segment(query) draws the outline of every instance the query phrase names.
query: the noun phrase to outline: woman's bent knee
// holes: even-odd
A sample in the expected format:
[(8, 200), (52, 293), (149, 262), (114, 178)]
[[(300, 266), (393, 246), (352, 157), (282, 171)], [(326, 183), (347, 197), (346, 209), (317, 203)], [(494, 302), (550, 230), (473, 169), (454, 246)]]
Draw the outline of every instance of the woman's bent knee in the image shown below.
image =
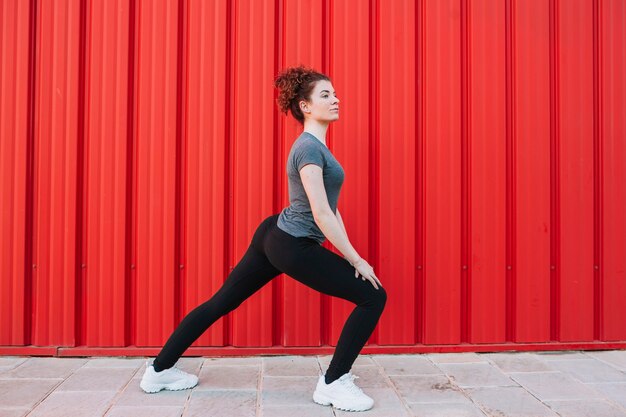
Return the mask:
[(381, 286), (380, 285), (377, 291), (376, 289), (377, 298), (377, 302), (381, 309), (382, 310), (386, 304), (387, 298), (387, 293), (385, 289)]
[(367, 298), (364, 304), (381, 311), (383, 310), (386, 303), (387, 298), (387, 294), (384, 288), (379, 286), (378, 290), (372, 287), (372, 290), (368, 292)]

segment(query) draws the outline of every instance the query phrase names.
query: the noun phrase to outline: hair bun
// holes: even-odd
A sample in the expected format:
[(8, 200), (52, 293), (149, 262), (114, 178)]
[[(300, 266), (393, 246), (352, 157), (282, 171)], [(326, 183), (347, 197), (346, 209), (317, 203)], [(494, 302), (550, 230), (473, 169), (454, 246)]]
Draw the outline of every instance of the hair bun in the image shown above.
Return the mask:
[(278, 74), (274, 81), (274, 85), (279, 91), (277, 102), (280, 110), (285, 113), (291, 111), (292, 115), (299, 123), (304, 124), (304, 115), (299, 107), (299, 101), (304, 100), (309, 101), (313, 90), (317, 81), (324, 80), (330, 81), (329, 77), (321, 73), (301, 65), (300, 66), (287, 68)]

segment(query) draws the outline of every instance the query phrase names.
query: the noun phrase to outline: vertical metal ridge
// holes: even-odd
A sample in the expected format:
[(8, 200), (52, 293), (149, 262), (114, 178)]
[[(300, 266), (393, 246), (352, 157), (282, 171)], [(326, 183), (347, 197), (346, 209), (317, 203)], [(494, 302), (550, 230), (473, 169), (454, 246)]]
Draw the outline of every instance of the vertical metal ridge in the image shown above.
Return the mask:
[[(331, 42), (334, 36), (333, 27), (332, 0), (322, 0), (322, 71), (331, 78), (332, 63)], [(330, 344), (331, 336), (332, 305), (330, 297), (321, 293), (320, 306), (320, 345), (326, 345)], [(332, 129), (330, 129), (327, 136), (327, 142), (330, 149), (332, 141)]]
[[(283, 125), (280, 121), (280, 113), (275, 105), (275, 101), (277, 96), (277, 90), (273, 87), (273, 99), (272, 103), (273, 115), (273, 150), (274, 160), (273, 169), (274, 184), (273, 215), (281, 208), (283, 196), (282, 181), (282, 146), (284, 142), (284, 132)], [(284, 292), (283, 279), (280, 275), (272, 280), (272, 296), (273, 300), (272, 341), (273, 345), (283, 345), (284, 337), (282, 329), (284, 328)], [(283, 0), (274, 0), (274, 65), (273, 78), (284, 65), (285, 59), (284, 34), (284, 4)]]
[(136, 134), (135, 129), (135, 101), (136, 97), (135, 86), (136, 69), (135, 60), (136, 55), (135, 50), (136, 34), (139, 26), (136, 19), (137, 14), (137, 0), (130, 0), (129, 7), (128, 56), (127, 126), (127, 165), (126, 170), (127, 174), (126, 189), (126, 222), (125, 257), (126, 261), (125, 278), (125, 312), (126, 316), (124, 333), (126, 346), (136, 344), (136, 302), (136, 270), (134, 266), (136, 255), (136, 210), (135, 189), (137, 174), (134, 162), (136, 158), (135, 153)]
[[(225, 254), (226, 258), (224, 263), (225, 267), (224, 280), (233, 269), (232, 262), (234, 247), (232, 216), (233, 204), (232, 200), (233, 192), (233, 181), (234, 151), (233, 147), (234, 129), (234, 91), (235, 89), (233, 72), (235, 68), (235, 39), (236, 29), (235, 0), (226, 2), (226, 13), (227, 17), (226, 32), (226, 40), (227, 44), (226, 53), (226, 71), (225, 134), (226, 142), (225, 147), (227, 154), (225, 160), (225, 175), (226, 181), (225, 188), (226, 192), (225, 201), (225, 222), (224, 235)], [(232, 347), (233, 331), (232, 314), (227, 314), (224, 318), (224, 344)]]
[(515, 52), (513, 6), (513, 0), (505, 0), (505, 107), (506, 158), (505, 211), (505, 258), (505, 263), (507, 267), (505, 271), (506, 288), (505, 327), (505, 340), (512, 343), (516, 337), (516, 286), (515, 249), (515, 215), (514, 210), (516, 202), (515, 187), (515, 157), (514, 153), (515, 147), (514, 113), (513, 109), (515, 101), (513, 84), (515, 79), (514, 70), (514, 56)]
[(183, 153), (186, 147), (183, 143), (186, 139), (184, 119), (185, 114), (186, 92), (185, 85), (187, 65), (185, 61), (188, 55), (185, 48), (186, 44), (186, 13), (188, 8), (184, 6), (187, 0), (178, 0), (177, 19), (177, 44), (176, 107), (176, 118), (175, 169), (174, 194), (176, 203), (174, 207), (174, 269), (173, 273), (174, 285), (174, 327), (179, 323), (183, 314), (182, 307), (184, 303), (182, 299), (184, 283), (182, 281), (184, 264), (182, 251), (184, 250), (183, 229), (185, 199), (182, 183), (185, 179), (185, 170), (186, 164), (182, 163)]
[(75, 240), (75, 303), (74, 340), (76, 345), (83, 345), (85, 335), (84, 326), (86, 325), (83, 312), (86, 311), (85, 300), (85, 287), (86, 271), (85, 266), (86, 248), (82, 246), (86, 241), (83, 212), (84, 206), (84, 179), (85, 173), (84, 166), (85, 152), (85, 120), (87, 116), (85, 108), (87, 90), (85, 71), (86, 56), (87, 12), (87, 4), (89, 0), (79, 0), (79, 32), (78, 63), (77, 143), (76, 186), (76, 217)]
[(460, 271), (461, 285), (461, 304), (460, 313), (461, 343), (468, 342), (470, 338), (471, 308), (470, 280), (471, 274), (469, 267), (469, 256), (471, 243), (469, 237), (470, 228), (469, 209), (470, 192), (469, 187), (470, 159), (469, 155), (470, 149), (469, 142), (470, 138), (469, 125), (469, 44), (468, 46), (470, 33), (469, 28), (469, 0), (461, 0), (461, 15), (460, 44), (461, 56), (460, 60), (461, 68), (460, 72), (461, 116), (460, 134), (461, 156), (460, 182), (461, 186), (461, 246), (460, 250), (462, 267)]
[(416, 166), (415, 173), (415, 218), (414, 222), (416, 239), (415, 244), (416, 275), (415, 298), (416, 305), (414, 321), (415, 333), (415, 343), (423, 343), (424, 337), (424, 321), (425, 317), (424, 292), (424, 268), (423, 264), (424, 258), (424, 242), (423, 201), (423, 171), (423, 164), (421, 159), (423, 154), (423, 137), (424, 119), (423, 115), (424, 107), (423, 81), (424, 21), (424, 0), (417, 0), (415, 10), (415, 20), (416, 24), (415, 39), (415, 73), (416, 79), (414, 92), (416, 101), (415, 115), (416, 121), (416, 133), (415, 162)]
[(35, 106), (37, 53), (37, 17), (38, 13), (37, 0), (30, 0), (29, 23), (29, 46), (28, 79), (27, 118), (26, 187), (25, 206), (26, 210), (25, 219), (25, 250), (24, 269), (25, 273), (24, 298), (24, 344), (29, 346), (32, 342), (32, 319), (34, 310), (33, 265), (34, 230), (33, 226), (34, 214), (34, 146), (35, 124)]
[(550, 249), (551, 267), (551, 321), (550, 328), (551, 340), (558, 341), (560, 336), (560, 263), (559, 250), (560, 246), (559, 200), (559, 165), (558, 144), (559, 127), (557, 111), (559, 106), (558, 99), (558, 90), (559, 86), (558, 79), (558, 0), (550, 0), (550, 122), (551, 128), (550, 135), (551, 153), (550, 157), (551, 175), (550, 181), (551, 199), (550, 209), (551, 229)]
[(602, 212), (602, 160), (600, 110), (600, 96), (601, 92), (600, 77), (600, 4), (599, 0), (592, 0), (593, 10), (593, 143), (594, 153), (593, 157), (594, 197), (593, 195), (594, 229), (593, 245), (594, 249), (594, 336), (594, 340), (602, 340), (604, 335), (603, 298), (603, 275), (602, 254), (603, 232), (601, 216)]
[[(375, 268), (380, 270), (380, 253), (379, 248), (380, 226), (380, 182), (379, 178), (380, 164), (379, 140), (380, 136), (379, 109), (379, 46), (380, 37), (379, 0), (369, 0), (369, 55), (370, 93), (372, 98), (369, 102), (369, 110), (370, 114), (369, 121), (369, 178), (368, 182), (369, 188), (369, 236), (368, 244), (369, 255)], [(378, 343), (379, 328), (377, 325), (371, 337), (372, 343)]]

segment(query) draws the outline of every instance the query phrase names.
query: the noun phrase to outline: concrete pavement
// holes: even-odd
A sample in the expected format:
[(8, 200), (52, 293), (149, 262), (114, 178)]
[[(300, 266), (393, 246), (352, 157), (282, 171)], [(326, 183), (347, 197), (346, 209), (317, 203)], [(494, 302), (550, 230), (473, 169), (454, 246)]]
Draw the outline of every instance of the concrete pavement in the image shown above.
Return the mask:
[(388, 355), (361, 355), (351, 371), (359, 377), (355, 382), (377, 402), (372, 410), (360, 413), (350, 413), (313, 404), (312, 397), (318, 374), (328, 366), (330, 356), (274, 356), (235, 358), (184, 358), (179, 361), (179, 368), (199, 375), (200, 383), (193, 390), (144, 394), (138, 386), (147, 359), (127, 358), (52, 358), (0, 357), (0, 417), (145, 417), (197, 417), (201, 416), (250, 417), (324, 417), (339, 416), (388, 417), (527, 417), (626, 417), (626, 350), (594, 351)]

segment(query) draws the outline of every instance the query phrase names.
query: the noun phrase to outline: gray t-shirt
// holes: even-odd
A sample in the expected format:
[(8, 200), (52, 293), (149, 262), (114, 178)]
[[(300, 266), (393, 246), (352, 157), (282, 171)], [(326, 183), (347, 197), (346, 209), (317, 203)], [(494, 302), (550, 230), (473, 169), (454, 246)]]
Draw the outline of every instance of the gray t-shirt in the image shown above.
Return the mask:
[(344, 177), (344, 170), (326, 146), (310, 133), (304, 131), (296, 140), (292, 146), (287, 161), (286, 169), (288, 178), (288, 185), (290, 205), (282, 210), (277, 221), (277, 226), (284, 231), (296, 237), (307, 237), (312, 238), (321, 244), (327, 239), (317, 225), (314, 220), (309, 201), (300, 178), (300, 169), (307, 164), (314, 164), (320, 166), (323, 172), (323, 180), (329, 204), (332, 211), (336, 213), (337, 204)]

